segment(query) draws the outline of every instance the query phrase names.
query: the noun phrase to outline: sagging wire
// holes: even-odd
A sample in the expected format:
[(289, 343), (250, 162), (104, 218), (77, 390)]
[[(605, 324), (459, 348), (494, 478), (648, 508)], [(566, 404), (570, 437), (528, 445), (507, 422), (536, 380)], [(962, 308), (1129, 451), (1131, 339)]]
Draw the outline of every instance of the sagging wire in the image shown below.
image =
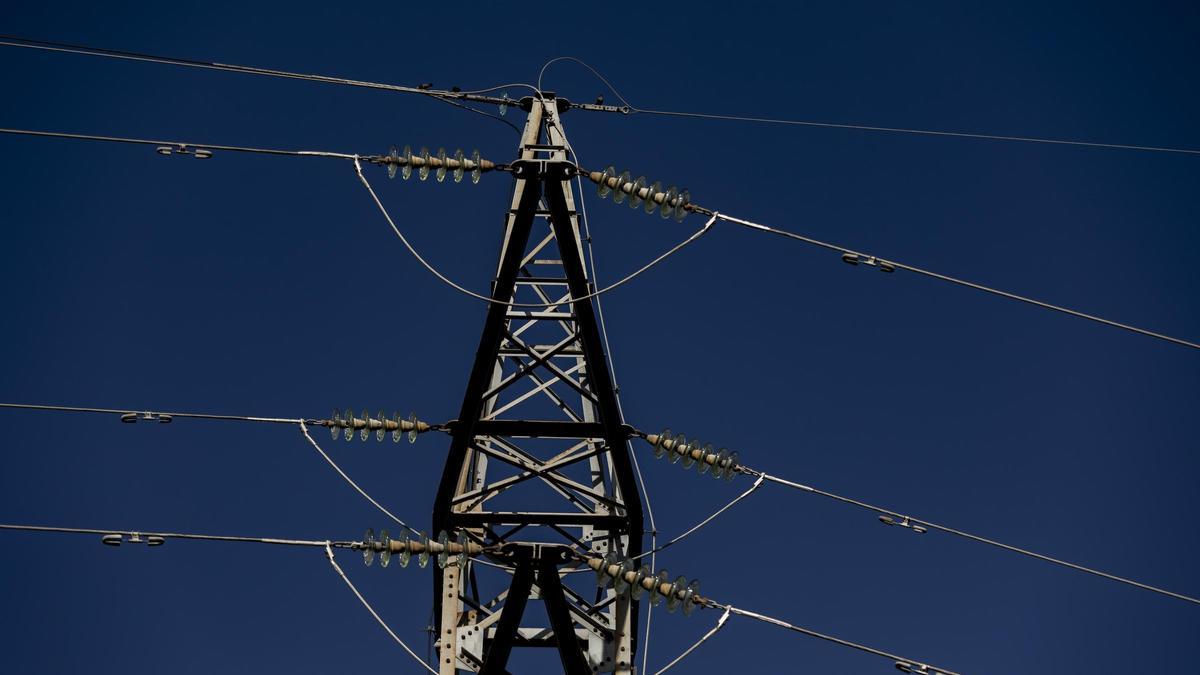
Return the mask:
[(355, 586), (335, 560), (332, 548), (326, 545), (325, 552), (329, 563), (350, 589), (360, 602), (392, 638), (415, 660), (427, 671), (434, 675), (438, 675), (438, 671), (433, 669), (428, 663), (420, 658), (390, 627)]
[(328, 420), (262, 417), (192, 413), (146, 411), (104, 408), (4, 403), (0, 403), (0, 408), (41, 410), (60, 412), (78, 412), (120, 415), (122, 422), (152, 421), (159, 423), (170, 423), (174, 418), (254, 422), (297, 425), (307, 440), (336, 472), (361, 495), (379, 510), (408, 531), (417, 535), (422, 534), (398, 518), (373, 498), (342, 470), (338, 464), (318, 445), (308, 432), (308, 424), (328, 423)]
[(380, 511), (396, 523), (410, 532), (419, 536), (424, 535), (400, 519), (383, 506), (363, 489), (341, 469), (338, 465), (317, 443), (311, 436), (304, 421), (300, 421), (299, 426), (302, 434), (326, 462), (352, 487), (363, 497)]
[(701, 237), (711, 229), (717, 218), (715, 213), (704, 226), (688, 237), (637, 270), (611, 285), (583, 296), (559, 301), (542, 303), (520, 303), (495, 299), (470, 291), (447, 277), (434, 267), (417, 251), (398, 227), (363, 173), (359, 157), (354, 157), (354, 164), (359, 178), (393, 231), (413, 257), (428, 271), (441, 281), (460, 293), (487, 303), (512, 307), (545, 308), (589, 300), (615, 289), (635, 278)]
[[(650, 551), (631, 557), (630, 560), (634, 560), (663, 551), (698, 530), (753, 493), (761, 487), (766, 476), (760, 475), (751, 487), (717, 510), (706, 518), (687, 530), (660, 546), (655, 547)], [(651, 567), (655, 566), (652, 559)]]
[(696, 642), (662, 668), (656, 671), (654, 675), (661, 675), (674, 666), (723, 628), (732, 612), (732, 608), (726, 608), (724, 612), (719, 618), (715, 626), (706, 633)]

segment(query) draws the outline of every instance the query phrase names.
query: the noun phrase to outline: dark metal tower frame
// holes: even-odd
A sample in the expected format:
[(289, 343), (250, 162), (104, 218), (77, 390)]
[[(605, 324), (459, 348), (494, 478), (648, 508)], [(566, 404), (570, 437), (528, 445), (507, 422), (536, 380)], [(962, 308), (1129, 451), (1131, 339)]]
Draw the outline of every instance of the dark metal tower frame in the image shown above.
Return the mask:
[[(434, 590), (440, 674), (459, 672), (504, 673), (514, 647), (556, 647), (566, 673), (632, 673), (637, 631), (637, 603), (627, 594), (596, 586), (588, 569), (571, 570), (571, 551), (636, 556), (642, 551), (642, 511), (624, 427), (591, 298), (577, 301), (595, 290), (587, 275), (571, 180), (574, 172), (560, 118), (565, 103), (546, 93), (520, 102), (528, 113), (517, 160), (510, 166), (516, 179), (491, 297), (460, 413), (451, 427), (452, 441), (434, 505), (433, 532), (465, 533), (494, 552), (486, 560), (470, 560), (462, 570), (452, 565), (435, 573)], [(550, 626), (521, 626), (528, 599), (543, 600)], [(548, 303), (545, 308), (517, 307), (507, 303)], [(497, 502), (512, 506), (493, 511)]]

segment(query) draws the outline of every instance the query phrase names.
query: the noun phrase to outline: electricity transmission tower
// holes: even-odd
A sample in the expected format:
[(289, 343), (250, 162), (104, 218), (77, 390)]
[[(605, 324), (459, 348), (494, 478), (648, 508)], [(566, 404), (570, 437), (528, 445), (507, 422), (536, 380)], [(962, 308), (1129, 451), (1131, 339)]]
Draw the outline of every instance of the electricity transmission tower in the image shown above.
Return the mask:
[[(567, 103), (547, 93), (521, 101), (528, 113), (516, 162), (511, 165), (515, 180), (489, 306), (458, 419), (451, 426), (452, 441), (434, 505), (433, 532), (466, 532), (472, 541), (498, 548), (507, 562), (503, 571), (472, 561), (434, 571), (434, 601), (440, 674), (452, 675), (460, 670), (489, 674), (504, 673), (513, 648), (556, 647), (565, 673), (632, 672), (637, 630), (636, 600), (607, 586), (597, 590), (590, 573), (572, 575), (563, 567), (575, 559), (566, 552), (573, 546), (600, 555), (637, 556), (641, 551), (642, 513), (624, 427), (590, 295), (595, 290), (585, 271), (583, 245), (570, 182), (574, 171), (560, 117)], [(522, 619), (529, 599), (542, 600), (550, 626), (530, 626)], [(586, 590), (576, 592), (567, 581), (583, 575)]]

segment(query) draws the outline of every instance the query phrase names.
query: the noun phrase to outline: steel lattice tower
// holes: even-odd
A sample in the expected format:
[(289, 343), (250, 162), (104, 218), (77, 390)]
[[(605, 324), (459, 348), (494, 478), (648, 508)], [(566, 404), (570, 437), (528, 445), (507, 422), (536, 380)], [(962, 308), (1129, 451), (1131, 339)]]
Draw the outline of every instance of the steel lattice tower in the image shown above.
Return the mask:
[[(567, 673), (632, 672), (637, 630), (637, 601), (606, 587), (597, 589), (589, 569), (570, 574), (571, 550), (636, 556), (641, 552), (642, 512), (624, 427), (591, 298), (594, 287), (586, 273), (582, 240), (570, 182), (575, 173), (560, 118), (567, 102), (546, 93), (520, 101), (528, 113), (517, 159), (511, 166), (515, 181), (489, 306), (458, 419), (451, 426), (452, 440), (433, 511), (433, 532), (462, 533), (491, 548), (490, 562), (472, 560), (434, 572), (434, 599), (440, 674), (451, 675), (459, 671), (502, 674), (514, 647), (555, 647)], [(529, 598), (543, 601), (550, 626), (526, 625), (522, 620)], [(547, 303), (546, 307), (521, 307), (511, 303)]]

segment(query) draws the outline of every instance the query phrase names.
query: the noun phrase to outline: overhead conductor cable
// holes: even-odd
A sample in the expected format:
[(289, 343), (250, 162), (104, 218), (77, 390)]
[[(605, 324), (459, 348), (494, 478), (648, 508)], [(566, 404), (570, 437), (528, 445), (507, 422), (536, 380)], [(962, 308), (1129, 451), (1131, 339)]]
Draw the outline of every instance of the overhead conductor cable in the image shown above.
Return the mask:
[(739, 474), (756, 476), (755, 485), (724, 508), (731, 506), (754, 491), (764, 480), (855, 506), (876, 513), (882, 523), (907, 529), (915, 533), (922, 534), (932, 529), (996, 547), (1040, 560), (1195, 604), (1200, 604), (1200, 599), (1177, 593), (1065, 561), (873, 505), (854, 499), (781, 478), (747, 467), (740, 462), (740, 453), (722, 448), (716, 451), (710, 443), (704, 443), (694, 438), (689, 441), (683, 434), (675, 435), (668, 429), (658, 434), (648, 434), (635, 430), (633, 434), (643, 439), (653, 448), (656, 458), (665, 459), (673, 464), (681, 462), (684, 469), (695, 466), (700, 474), (731, 480)]
[[(952, 671), (936, 667), (871, 647), (822, 633), (761, 614), (719, 602), (699, 594), (700, 581), (695, 579), (690, 581), (681, 574), (673, 583), (666, 569), (655, 573), (646, 565), (636, 569), (632, 560), (610, 552), (602, 558), (597, 556), (580, 556), (581, 560), (597, 574), (597, 582), (604, 586), (610, 586), (618, 593), (628, 593), (633, 600), (649, 592), (651, 605), (666, 600), (668, 612), (682, 608), (684, 615), (691, 615), (696, 607), (720, 608), (726, 610), (726, 616), (730, 613), (754, 619), (846, 647), (892, 660), (895, 666), (903, 672), (924, 675), (959, 675)], [(694, 645), (693, 649), (719, 629), (724, 622), (724, 616), (716, 627)], [(668, 668), (680, 659), (676, 660), (667, 665)]]
[(1139, 582), (993, 540), (863, 502), (743, 467), (743, 472), (782, 485), (813, 494), (829, 498), (877, 513), (884, 524), (905, 527), (920, 533), (927, 529), (937, 530), (942, 532), (999, 548), (1078, 571), (1191, 603), (1200, 605), (1200, 599)]
[[(647, 109), (633, 106), (598, 70), (582, 60), (571, 56), (560, 56), (547, 61), (542, 67), (538, 80), (538, 88), (541, 88), (542, 77), (549, 66), (560, 61), (571, 61), (587, 69), (600, 80), (624, 103), (625, 107), (617, 112), (676, 117), (684, 117), (704, 119), (852, 130), (940, 137), (946, 137), (1086, 147), (1095, 148), (1200, 155), (1200, 150), (1184, 148), (1095, 142), (1020, 136), (879, 126), (762, 117)], [(588, 110), (608, 110), (602, 107), (582, 105), (578, 107)]]
[(4, 46), (132, 61), (148, 62), (158, 64), (316, 82), (423, 95), (435, 98), (458, 99), (502, 105), (511, 103), (511, 99), (482, 95), (482, 93), (505, 87), (526, 87), (537, 92), (531, 84), (515, 83), (468, 91), (441, 90), (430, 87), (414, 87), (372, 82), (338, 77), (299, 73), (279, 70), (172, 57), (130, 51), (107, 49), (67, 43), (23, 38), (14, 36), (0, 35), (0, 46)]
[(26, 531), (44, 533), (102, 534), (102, 543), (118, 546), (122, 543), (142, 543), (152, 546), (161, 545), (165, 539), (183, 539), (266, 544), (322, 548), (331, 566), (376, 620), (400, 646), (429, 672), (438, 675), (429, 665), (413, 652), (403, 640), (390, 628), (353, 584), (334, 558), (333, 548), (357, 548), (361, 546), (360, 542), (320, 540), (304, 540), (181, 533), (111, 530), (6, 524), (0, 524), (0, 530)]
[(602, 171), (587, 171), (580, 167), (579, 171), (597, 185), (598, 194), (602, 197), (613, 194), (615, 203), (622, 203), (629, 195), (631, 207), (644, 203), (648, 214), (660, 209), (662, 218), (672, 217), (681, 222), (690, 212), (698, 213), (758, 231), (774, 234), (840, 253), (843, 262), (855, 266), (871, 266), (888, 273), (903, 270), (1080, 318), (1199, 350), (1200, 344), (1033, 299), (869, 254), (864, 254), (853, 249), (792, 232), (731, 216), (691, 203), (689, 191), (670, 186), (665, 191), (658, 181), (648, 185), (644, 176), (631, 180), (632, 173), (626, 170), (618, 174), (614, 167), (610, 166)]
[[(120, 415), (122, 422), (152, 421), (159, 423), (170, 423), (174, 418), (189, 419), (240, 421), (298, 425), (303, 435), (325, 461), (352, 487), (369, 502), (396, 523), (414, 534), (421, 535), (419, 531), (413, 528), (393, 514), (356, 483), (316, 442), (308, 432), (308, 424), (327, 426), (336, 431), (360, 431), (365, 439), (369, 429), (374, 428), (377, 438), (382, 439), (382, 431), (387, 425), (381, 414), (378, 420), (351, 417), (347, 420), (326, 420), (258, 417), (214, 414), (142, 411), (102, 408), (0, 403), (0, 408), (38, 410), (60, 412), (82, 412)], [(417, 421), (414, 416), (407, 424), (411, 439), (423, 429), (430, 430), (436, 427)], [(398, 431), (403, 423), (398, 419), (394, 423)], [(395, 438), (399, 438), (399, 433), (393, 432)]]

